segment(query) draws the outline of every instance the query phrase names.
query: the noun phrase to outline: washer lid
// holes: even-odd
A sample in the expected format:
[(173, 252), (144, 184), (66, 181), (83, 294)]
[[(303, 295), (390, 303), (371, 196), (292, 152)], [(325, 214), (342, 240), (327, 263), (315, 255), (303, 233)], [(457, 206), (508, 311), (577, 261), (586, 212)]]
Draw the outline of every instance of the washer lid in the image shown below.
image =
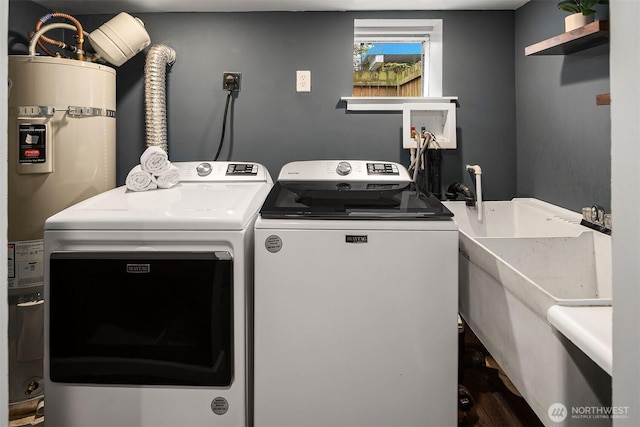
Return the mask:
[(351, 219), (384, 220), (388, 219), (415, 220), (449, 220), (454, 215), (434, 196), (420, 191), (412, 180), (405, 167), (398, 163), (382, 161), (348, 160), (317, 160), (292, 162), (284, 165), (279, 174), (278, 181), (273, 187), (260, 212), (263, 218), (281, 219), (288, 218), (311, 219)]
[(338, 219), (364, 219), (441, 220), (450, 219), (453, 215), (436, 197), (420, 191), (413, 182), (406, 183), (347, 181), (323, 181), (319, 182), (307, 181), (278, 181), (273, 187), (260, 212), (263, 218)]

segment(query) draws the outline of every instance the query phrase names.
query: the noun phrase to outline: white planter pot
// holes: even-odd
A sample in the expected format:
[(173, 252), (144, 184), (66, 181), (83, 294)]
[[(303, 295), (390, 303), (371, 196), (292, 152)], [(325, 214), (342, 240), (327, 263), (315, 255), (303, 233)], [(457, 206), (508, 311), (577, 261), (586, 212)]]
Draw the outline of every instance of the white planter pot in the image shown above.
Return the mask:
[(574, 13), (565, 17), (565, 31), (568, 32), (577, 28), (579, 28), (593, 22), (594, 18), (594, 14), (586, 16), (581, 13)]

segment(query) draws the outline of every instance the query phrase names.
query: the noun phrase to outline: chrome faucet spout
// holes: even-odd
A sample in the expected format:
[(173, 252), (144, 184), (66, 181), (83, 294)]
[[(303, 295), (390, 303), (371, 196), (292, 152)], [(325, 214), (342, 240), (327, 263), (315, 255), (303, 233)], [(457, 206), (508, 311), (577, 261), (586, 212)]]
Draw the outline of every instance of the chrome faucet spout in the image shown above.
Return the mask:
[(482, 194), (481, 178), (482, 172), (480, 165), (467, 165), (466, 168), (475, 182), (476, 192), (476, 205), (478, 213), (478, 221), (482, 223), (483, 217)]
[(585, 226), (609, 235), (612, 235), (612, 222), (611, 213), (607, 214), (602, 206), (595, 204), (590, 207), (584, 207), (582, 210), (583, 217), (581, 221), (581, 225)]
[(592, 222), (598, 225), (604, 225), (604, 221), (605, 211), (602, 207), (596, 204), (594, 204), (591, 208), (591, 222)]

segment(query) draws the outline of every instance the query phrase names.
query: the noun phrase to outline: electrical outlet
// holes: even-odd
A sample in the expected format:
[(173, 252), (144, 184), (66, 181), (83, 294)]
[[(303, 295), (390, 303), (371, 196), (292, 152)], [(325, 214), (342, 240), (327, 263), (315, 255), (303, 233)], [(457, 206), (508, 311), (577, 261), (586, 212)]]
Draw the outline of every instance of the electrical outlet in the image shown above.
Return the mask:
[(223, 82), (222, 86), (223, 90), (232, 91), (240, 91), (240, 84), (241, 72), (223, 72)]
[(296, 92), (311, 92), (311, 70), (296, 70)]

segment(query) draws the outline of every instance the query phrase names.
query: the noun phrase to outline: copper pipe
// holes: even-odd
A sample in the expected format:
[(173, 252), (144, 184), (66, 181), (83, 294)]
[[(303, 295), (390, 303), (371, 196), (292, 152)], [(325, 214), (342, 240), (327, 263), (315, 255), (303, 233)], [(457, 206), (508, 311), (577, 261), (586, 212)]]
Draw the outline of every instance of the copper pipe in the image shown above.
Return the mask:
[[(73, 23), (77, 30), (76, 50), (75, 52), (78, 60), (84, 61), (85, 59), (83, 44), (84, 44), (84, 34), (82, 25), (77, 19), (70, 15), (58, 12), (54, 12), (40, 18), (35, 27), (36, 33), (43, 24), (53, 17), (65, 19)], [(59, 43), (64, 43), (49, 38), (43, 35), (38, 42), (40, 47), (46, 50), (40, 42), (40, 40), (50, 44), (56, 45), (60, 47)]]
[[(72, 53), (77, 53), (77, 47), (60, 41), (47, 38), (49, 44), (54, 46), (71, 52)], [(39, 38), (37, 43), (44, 52), (51, 56), (58, 56), (61, 55), (57, 52), (53, 52), (46, 47), (42, 42), (43, 37), (42, 34)], [(30, 38), (33, 38), (34, 33), (32, 31), (29, 35)]]

